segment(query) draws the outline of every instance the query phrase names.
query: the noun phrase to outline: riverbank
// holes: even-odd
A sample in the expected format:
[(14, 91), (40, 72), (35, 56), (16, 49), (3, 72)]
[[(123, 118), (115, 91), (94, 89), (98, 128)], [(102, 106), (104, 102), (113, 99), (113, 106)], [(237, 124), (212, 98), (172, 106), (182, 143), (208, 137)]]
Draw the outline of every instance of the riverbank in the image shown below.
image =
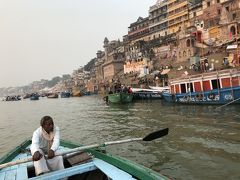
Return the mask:
[(191, 60), (181, 62), (165, 60), (161, 61), (161, 65), (158, 65), (154, 70), (150, 71), (150, 73), (144, 76), (140, 76), (140, 74), (138, 73), (132, 73), (124, 74), (123, 71), (119, 74), (118, 74), (114, 77), (114, 81), (119, 80), (122, 84), (137, 88), (147, 88), (150, 86), (166, 86), (167, 84), (168, 79), (172, 79), (181, 77), (185, 77), (191, 75), (201, 74), (205, 72), (223, 70), (221, 69), (226, 69), (233, 68), (233, 65), (230, 61), (227, 66), (223, 61), (227, 54), (226, 52), (221, 52), (219, 53), (215, 53), (207, 55), (209, 56), (202, 57), (200, 58), (199, 65), (195, 64), (191, 64)]

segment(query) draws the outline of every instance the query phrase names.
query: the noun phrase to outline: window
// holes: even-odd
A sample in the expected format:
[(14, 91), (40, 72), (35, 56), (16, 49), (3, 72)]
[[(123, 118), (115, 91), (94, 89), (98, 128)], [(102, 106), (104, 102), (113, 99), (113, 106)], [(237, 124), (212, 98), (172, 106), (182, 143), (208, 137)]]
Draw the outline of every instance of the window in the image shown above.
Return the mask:
[(191, 39), (191, 45), (193, 48), (194, 44), (194, 39)]
[(196, 12), (195, 13), (194, 11), (193, 16), (196, 17)]
[(218, 10), (218, 15), (220, 15), (221, 14), (221, 10), (219, 8)]
[(220, 3), (220, 0), (217, 0), (217, 3)]
[(175, 84), (175, 88), (176, 92), (174, 93), (179, 93), (180, 91), (178, 83), (176, 86)]
[(227, 5), (226, 9), (229, 13), (229, 7)]
[[(193, 83), (189, 83), (191, 84), (188, 84), (188, 90), (190, 88), (190, 92), (193, 92)], [(189, 86), (190, 86), (191, 87), (189, 87)]]
[(222, 85), (223, 88), (231, 87), (230, 78), (223, 78), (221, 79)]
[(234, 14), (231, 16), (233, 16), (233, 20), (237, 19), (236, 18), (236, 13), (232, 13)]
[(220, 86), (220, 82), (219, 79), (213, 79), (215, 80), (211, 80), (212, 84), (212, 89), (216, 89), (220, 88), (219, 84)]
[(201, 92), (202, 91), (201, 87), (201, 83), (199, 82), (194, 82), (195, 93), (196, 92)]
[(186, 88), (185, 84), (180, 84), (181, 92), (182, 93), (186, 93)]
[(211, 89), (209, 81), (207, 80), (208, 81), (203, 81), (203, 90), (206, 91), (210, 91)]
[(179, 58), (181, 58), (181, 52), (179, 52)]
[(210, 7), (210, 2), (207, 2), (207, 7)]
[(188, 39), (186, 45), (188, 47), (190, 47), (190, 39)]

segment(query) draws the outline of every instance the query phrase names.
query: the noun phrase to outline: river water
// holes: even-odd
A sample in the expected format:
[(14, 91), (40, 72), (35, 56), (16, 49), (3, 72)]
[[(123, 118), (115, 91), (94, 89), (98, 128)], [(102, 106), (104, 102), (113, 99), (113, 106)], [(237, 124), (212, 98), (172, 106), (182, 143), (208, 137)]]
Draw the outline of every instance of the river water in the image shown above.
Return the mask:
[(169, 135), (157, 140), (150, 142), (134, 142), (117, 145), (108, 146), (107, 149), (110, 153), (121, 156), (153, 169), (174, 179), (233, 179), (240, 179), (240, 105), (226, 106), (216, 111), (216, 106), (201, 106), (175, 105), (166, 103), (160, 100), (156, 101), (138, 101), (130, 104), (120, 105), (108, 105), (98, 96), (84, 96), (86, 97), (63, 99), (51, 99), (43, 98), (38, 101), (25, 100), (16, 102), (0, 102), (0, 135), (1, 139), (0, 148), (0, 156), (2, 156), (27, 138), (32, 136), (32, 132), (39, 126), (39, 122), (42, 116), (49, 115), (53, 117), (55, 122), (61, 129), (61, 138), (86, 145), (96, 143), (126, 139), (137, 137), (143, 137), (153, 131), (168, 127), (169, 129)]

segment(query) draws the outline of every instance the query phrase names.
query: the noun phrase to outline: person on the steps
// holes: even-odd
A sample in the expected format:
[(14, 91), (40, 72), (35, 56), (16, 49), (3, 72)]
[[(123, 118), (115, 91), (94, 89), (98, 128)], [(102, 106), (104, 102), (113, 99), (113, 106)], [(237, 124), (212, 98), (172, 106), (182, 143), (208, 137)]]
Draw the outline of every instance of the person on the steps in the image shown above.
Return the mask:
[(56, 152), (59, 146), (60, 142), (60, 131), (58, 127), (54, 125), (53, 119), (49, 116), (45, 116), (41, 119), (40, 124), (41, 126), (36, 130), (34, 131), (32, 139), (31, 151), (32, 157), (34, 162), (35, 172), (37, 176), (45, 173), (51, 171), (57, 170), (64, 169), (63, 160), (62, 156), (55, 156), (55, 152)]

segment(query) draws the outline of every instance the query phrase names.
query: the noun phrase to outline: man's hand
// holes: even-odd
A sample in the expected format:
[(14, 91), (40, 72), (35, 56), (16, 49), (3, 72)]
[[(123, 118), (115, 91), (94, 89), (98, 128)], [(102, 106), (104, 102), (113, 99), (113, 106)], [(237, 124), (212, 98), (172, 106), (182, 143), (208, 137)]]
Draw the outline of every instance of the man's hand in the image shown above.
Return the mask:
[(55, 155), (54, 151), (50, 149), (48, 152), (48, 158), (51, 159), (55, 156)]
[(36, 151), (33, 156), (32, 159), (33, 157), (33, 161), (37, 161), (41, 159), (42, 158), (42, 154), (38, 151)]

